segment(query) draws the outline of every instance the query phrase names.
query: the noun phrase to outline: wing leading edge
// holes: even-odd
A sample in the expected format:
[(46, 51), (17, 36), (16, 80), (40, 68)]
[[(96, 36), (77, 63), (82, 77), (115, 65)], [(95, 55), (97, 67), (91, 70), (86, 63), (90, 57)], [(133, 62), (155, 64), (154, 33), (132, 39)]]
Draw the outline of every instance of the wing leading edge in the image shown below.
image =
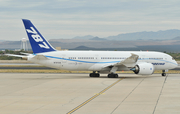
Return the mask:
[(137, 61), (139, 57), (138, 55), (131, 53), (131, 56), (122, 61), (115, 64), (112, 66), (118, 67), (122, 65), (126, 66), (127, 67), (134, 67), (135, 66)]
[(123, 67), (132, 68), (136, 65), (136, 63), (138, 60), (139, 56), (135, 54), (131, 53), (131, 56), (122, 61), (119, 62), (105, 67), (106, 69), (107, 67), (112, 69), (109, 71), (112, 73), (115, 73), (118, 69), (119, 68)]

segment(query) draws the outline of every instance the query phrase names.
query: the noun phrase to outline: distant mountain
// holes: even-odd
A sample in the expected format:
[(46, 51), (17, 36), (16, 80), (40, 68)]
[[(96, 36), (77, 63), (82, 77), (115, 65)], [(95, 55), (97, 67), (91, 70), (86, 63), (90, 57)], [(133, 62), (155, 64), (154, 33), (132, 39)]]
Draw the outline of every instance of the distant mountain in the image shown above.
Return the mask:
[[(8, 49), (12, 49), (12, 50), (16, 49), (20, 49), (21, 47), (21, 41), (3, 41), (5, 42), (0, 42), (0, 48), (1, 50)], [(32, 49), (31, 48), (29, 41), (27, 41), (28, 49)]]
[(0, 42), (5, 42), (7, 40), (0, 40)]
[[(124, 41), (120, 41), (102, 40), (81, 40), (69, 39), (65, 40), (65, 39), (57, 41), (53, 40), (54, 41), (49, 41), (52, 46), (55, 47), (61, 47), (62, 49), (79, 50), (118, 50), (125, 51), (130, 50), (128, 51), (149, 50), (159, 51), (174, 52), (180, 52), (180, 40), (176, 40), (176, 38), (178, 39), (179, 37), (176, 37), (175, 40), (169, 39), (171, 40), (147, 40), (140, 40)], [(12, 50), (16, 49), (20, 49), (21, 45), (21, 41), (6, 41), (4, 42), (0, 42), (0, 50), (10, 49)], [(28, 43), (28, 48), (31, 49), (29, 42)]]
[[(172, 30), (161, 31), (155, 32), (138, 32), (134, 33), (120, 34), (116, 36), (110, 36), (106, 38), (102, 38), (96, 37), (90, 35), (78, 37), (76, 37), (72, 39), (53, 39), (49, 40), (50, 44), (54, 47), (61, 47), (62, 49), (66, 49), (85, 50), (154, 50), (163, 51), (180, 52), (180, 30), (174, 29)], [(0, 49), (19, 49), (21, 46), (21, 41), (3, 41), (5, 42), (0, 42)], [(31, 48), (31, 47), (28, 41), (28, 47)]]
[(73, 49), (74, 50), (91, 50), (96, 48), (94, 48), (84, 46), (79, 46)]
[(170, 30), (166, 30), (162, 31), (162, 30), (155, 32), (152, 31), (148, 32), (147, 31), (139, 32), (132, 33), (120, 34), (116, 36), (111, 36), (103, 38), (95, 37), (91, 35), (82, 36), (78, 36), (71, 39), (92, 40), (107, 40), (122, 41), (143, 40), (169, 40), (176, 37), (180, 36), (180, 30), (176, 29), (172, 29)]
[(173, 40), (180, 40), (180, 36), (178, 36), (172, 39)]
[(96, 37), (92, 38), (88, 40), (107, 40), (107, 39)]
[(84, 36), (78, 36), (71, 39), (81, 39), (88, 40), (93, 38), (95, 37), (91, 35), (88, 35)]
[(142, 32), (128, 33), (124, 34), (120, 34), (116, 36), (111, 36), (105, 38), (108, 40), (114, 40), (118, 41), (127, 40), (125, 41), (132, 40), (140, 40), (138, 39), (145, 40), (162, 40), (171, 39), (175, 37), (180, 36), (180, 30), (174, 29), (170, 30), (160, 31), (155, 32), (151, 31), (152, 32), (145, 32), (147, 31)]

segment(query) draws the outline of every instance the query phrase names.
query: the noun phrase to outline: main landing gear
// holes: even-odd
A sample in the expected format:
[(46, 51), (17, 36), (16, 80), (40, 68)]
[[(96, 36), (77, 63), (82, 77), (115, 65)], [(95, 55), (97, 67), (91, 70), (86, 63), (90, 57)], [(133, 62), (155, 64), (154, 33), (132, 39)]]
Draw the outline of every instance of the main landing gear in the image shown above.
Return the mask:
[[(89, 76), (92, 77), (100, 77), (100, 76), (99, 72), (93, 71), (93, 73), (90, 73)], [(111, 74), (108, 74), (108, 78), (118, 78), (118, 74), (113, 73), (109, 73)]]
[(109, 75), (108, 73), (108, 78), (118, 78), (118, 74), (110, 73)]
[(162, 76), (166, 76), (165, 70), (162, 70)]
[(118, 74), (114, 73), (118, 70), (118, 67), (113, 66), (110, 71), (110, 74), (108, 74), (108, 78), (118, 78)]
[(97, 71), (93, 71), (93, 73), (90, 73), (89, 76), (92, 77), (99, 77), (101, 75), (98, 73), (95, 72)]

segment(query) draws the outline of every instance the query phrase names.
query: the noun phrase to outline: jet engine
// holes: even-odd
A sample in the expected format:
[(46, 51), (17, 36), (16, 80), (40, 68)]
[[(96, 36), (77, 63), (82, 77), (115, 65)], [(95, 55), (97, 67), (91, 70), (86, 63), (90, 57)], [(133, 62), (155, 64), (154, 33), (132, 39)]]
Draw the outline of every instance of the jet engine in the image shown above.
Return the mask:
[(137, 64), (133, 69), (130, 70), (133, 70), (135, 74), (144, 75), (152, 75), (154, 72), (154, 68), (153, 64), (149, 63), (139, 63), (141, 64)]

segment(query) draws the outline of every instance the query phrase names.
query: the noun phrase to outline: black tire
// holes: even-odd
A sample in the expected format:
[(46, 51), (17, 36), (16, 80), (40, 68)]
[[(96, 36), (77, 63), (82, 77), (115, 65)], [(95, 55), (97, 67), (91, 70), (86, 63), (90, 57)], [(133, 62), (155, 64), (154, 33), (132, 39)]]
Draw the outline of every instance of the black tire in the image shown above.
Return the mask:
[(118, 78), (118, 74), (115, 74), (115, 78)]
[(92, 77), (93, 77), (93, 73), (90, 73), (89, 76)]
[(162, 73), (162, 76), (166, 76), (166, 73)]
[(118, 78), (118, 74), (114, 74), (110, 73), (112, 74), (108, 74), (108, 78)]
[(111, 78), (111, 74), (108, 74), (108, 78)]
[(98, 73), (90, 73), (89, 76), (92, 77), (99, 77), (101, 75)]
[(100, 74), (98, 73), (95, 74), (96, 77), (100, 77)]

